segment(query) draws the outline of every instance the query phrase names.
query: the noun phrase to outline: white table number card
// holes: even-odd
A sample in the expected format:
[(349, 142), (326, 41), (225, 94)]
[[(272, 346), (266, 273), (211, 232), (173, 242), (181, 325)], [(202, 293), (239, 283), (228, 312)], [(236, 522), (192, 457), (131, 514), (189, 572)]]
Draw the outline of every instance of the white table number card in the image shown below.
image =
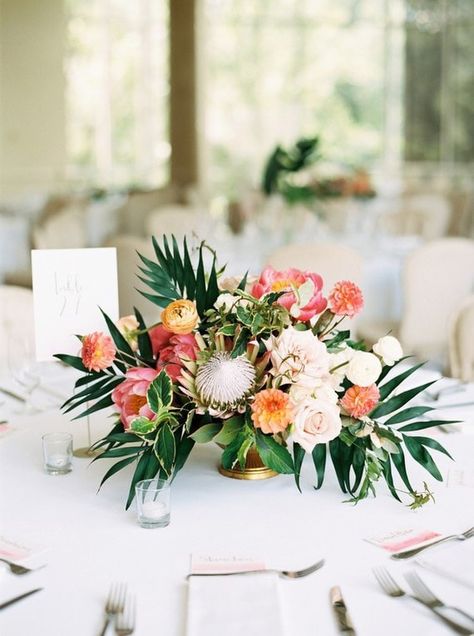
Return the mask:
[(36, 356), (39, 361), (51, 360), (56, 353), (78, 354), (80, 343), (74, 334), (84, 335), (94, 331), (107, 331), (104, 319), (99, 307), (115, 322), (118, 318), (118, 293), (116, 248), (88, 248), (86, 249), (54, 249), (32, 250), (32, 274), (33, 280)]

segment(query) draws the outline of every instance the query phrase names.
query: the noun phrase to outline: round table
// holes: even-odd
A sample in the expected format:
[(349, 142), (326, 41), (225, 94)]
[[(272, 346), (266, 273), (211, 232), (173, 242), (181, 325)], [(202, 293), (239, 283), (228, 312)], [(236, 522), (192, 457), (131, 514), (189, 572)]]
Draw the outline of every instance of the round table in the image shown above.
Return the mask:
[[(335, 636), (338, 632), (329, 601), (329, 587), (340, 585), (358, 634), (368, 636), (411, 634), (447, 635), (451, 632), (424, 609), (405, 599), (390, 599), (381, 592), (370, 569), (376, 564), (385, 564), (398, 574), (406, 570), (408, 564), (391, 561), (387, 553), (364, 540), (394, 530), (409, 528), (461, 531), (473, 525), (472, 490), (465, 487), (448, 488), (411, 464), (414, 485), (425, 479), (434, 490), (436, 501), (416, 513), (391, 498), (381, 483), (378, 496), (353, 506), (339, 490), (330, 466), (322, 490), (313, 490), (314, 476), (309, 460), (302, 471), (302, 494), (297, 491), (290, 475), (259, 482), (244, 482), (223, 477), (216, 471), (221, 450), (212, 444), (197, 447), (173, 484), (171, 522), (165, 529), (146, 530), (137, 526), (134, 509), (123, 510), (131, 472), (126, 470), (111, 478), (97, 494), (97, 487), (111, 460), (94, 461), (74, 458), (73, 472), (65, 476), (51, 476), (43, 473), (41, 437), (46, 431), (73, 431), (76, 447), (85, 444), (85, 422), (71, 420), (54, 409), (32, 416), (11, 416), (11, 429), (0, 435), (1, 536), (31, 545), (45, 545), (47, 566), (20, 578), (0, 569), (0, 601), (38, 586), (45, 590), (0, 612), (0, 632), (6, 636), (37, 634), (52, 636), (98, 634), (103, 620), (103, 606), (111, 581), (126, 581), (137, 598), (137, 636), (184, 636), (186, 630), (187, 576), (192, 553), (216, 555), (250, 555), (265, 559), (268, 566), (296, 570), (324, 557), (327, 565), (304, 580), (279, 580), (284, 622), (288, 636)], [(464, 432), (434, 435), (453, 452), (458, 468), (472, 468), (473, 437), (466, 423)], [(443, 596), (468, 610), (472, 605), (472, 591), (424, 570), (423, 578)], [(95, 437), (103, 433), (110, 424), (105, 415), (96, 414), (91, 423)], [(446, 456), (437, 454), (436, 459), (444, 474), (454, 466)], [(474, 426), (472, 406), (457, 412)], [(426, 380), (421, 371), (416, 380)]]

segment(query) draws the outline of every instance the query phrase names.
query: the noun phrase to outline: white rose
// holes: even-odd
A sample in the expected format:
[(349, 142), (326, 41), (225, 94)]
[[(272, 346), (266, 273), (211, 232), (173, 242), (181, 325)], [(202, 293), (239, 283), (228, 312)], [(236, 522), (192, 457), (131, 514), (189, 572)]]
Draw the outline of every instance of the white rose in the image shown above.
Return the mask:
[(321, 399), (330, 403), (337, 404), (339, 398), (335, 390), (327, 379), (315, 379), (313, 387), (306, 384), (293, 384), (290, 389), (289, 394), (293, 405), (298, 406), (299, 402), (303, 401), (309, 397)]
[(305, 451), (309, 453), (313, 450), (316, 444), (329, 442), (337, 437), (341, 431), (342, 425), (340, 415), (340, 411), (337, 405), (322, 399), (309, 397), (299, 403), (296, 408), (293, 421), (294, 427), (289, 439), (300, 444)]
[(360, 351), (356, 351), (354, 355), (347, 366), (346, 377), (354, 384), (359, 386), (366, 387), (376, 382), (382, 371), (382, 366), (378, 357), (371, 353)]
[(330, 368), (330, 381), (333, 387), (336, 391), (342, 389), (342, 383), (346, 375), (348, 364), (347, 364), (352, 358), (356, 352), (356, 351), (344, 343), (341, 350), (336, 353), (331, 353), (329, 366)]
[(373, 348), (374, 353), (378, 355), (386, 365), (391, 366), (403, 357), (403, 351), (400, 343), (394, 336), (385, 336), (380, 338)]
[(278, 337), (272, 336), (266, 343), (267, 348), (271, 353), (272, 369), (271, 374), (282, 377), (282, 384), (289, 383), (296, 383), (310, 387), (315, 386), (315, 380), (326, 376), (329, 372), (329, 355), (325, 345), (313, 334), (311, 330), (300, 331), (290, 326), (282, 331)]

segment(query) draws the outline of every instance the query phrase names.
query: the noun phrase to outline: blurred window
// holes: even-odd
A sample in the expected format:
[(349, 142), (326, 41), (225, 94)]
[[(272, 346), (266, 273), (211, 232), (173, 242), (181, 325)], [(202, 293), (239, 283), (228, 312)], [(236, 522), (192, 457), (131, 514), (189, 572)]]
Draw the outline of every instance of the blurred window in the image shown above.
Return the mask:
[(168, 134), (168, 104), (169, 84), (168, 61), (168, 0), (67, 0), (68, 16), (68, 53), (65, 66), (67, 85), (67, 126), (69, 179), (76, 184), (102, 187), (159, 186), (168, 180), (170, 148)]
[(326, 159), (351, 165), (372, 167), (400, 160), (401, 142), (404, 31), (403, 0), (204, 0), (204, 65), (207, 74), (203, 98), (207, 139), (206, 174), (211, 186), (230, 190), (243, 179), (252, 184), (260, 177), (264, 160), (277, 143), (292, 144), (298, 137), (320, 135), (322, 143), (321, 151)]

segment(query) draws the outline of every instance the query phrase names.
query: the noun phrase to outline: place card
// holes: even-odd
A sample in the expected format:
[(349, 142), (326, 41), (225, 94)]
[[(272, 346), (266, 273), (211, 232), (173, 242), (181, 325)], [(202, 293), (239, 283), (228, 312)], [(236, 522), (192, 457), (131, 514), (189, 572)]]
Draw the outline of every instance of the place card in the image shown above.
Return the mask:
[(37, 361), (51, 360), (56, 353), (78, 354), (80, 344), (75, 334), (83, 335), (95, 331), (105, 331), (106, 326), (99, 307), (114, 321), (118, 321), (118, 293), (116, 248), (87, 248), (83, 249), (62, 249), (32, 250), (32, 265), (36, 351)]
[(4, 558), (10, 561), (17, 562), (22, 562), (37, 556), (45, 551), (45, 547), (27, 545), (22, 542), (13, 540), (4, 536), (0, 536), (0, 558)]
[(427, 545), (443, 536), (441, 533), (429, 530), (409, 529), (405, 529), (386, 533), (385, 535), (378, 537), (367, 538), (366, 541), (393, 553), (412, 549)]
[(250, 557), (245, 557), (229, 555), (223, 556), (197, 555), (193, 554), (191, 557), (191, 574), (224, 574), (234, 572), (251, 571), (259, 572), (267, 569), (265, 563), (261, 560)]

